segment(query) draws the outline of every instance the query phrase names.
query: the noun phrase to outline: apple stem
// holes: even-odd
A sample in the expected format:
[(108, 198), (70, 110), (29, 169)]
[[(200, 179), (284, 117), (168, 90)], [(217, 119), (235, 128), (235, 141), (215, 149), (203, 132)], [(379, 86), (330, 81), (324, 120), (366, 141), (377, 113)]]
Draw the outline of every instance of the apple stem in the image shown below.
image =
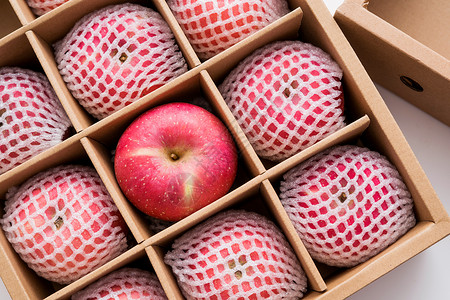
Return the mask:
[[(4, 108), (0, 109), (0, 117), (7, 111), (5, 110), (7, 109)], [(0, 126), (4, 125), (2, 124), (4, 123), (0, 122)]]
[(346, 194), (343, 192), (342, 192), (340, 196), (338, 198), (342, 204), (343, 203), (344, 203), (347, 198)]
[(170, 155), (171, 159), (175, 161), (179, 159), (178, 155), (174, 153), (171, 153)]
[(64, 223), (63, 219), (59, 216), (54, 222), (54, 223), (56, 227), (56, 229), (60, 229), (61, 227)]
[(122, 53), (120, 57), (119, 58), (119, 59), (122, 63), (126, 61), (128, 57), (125, 53)]

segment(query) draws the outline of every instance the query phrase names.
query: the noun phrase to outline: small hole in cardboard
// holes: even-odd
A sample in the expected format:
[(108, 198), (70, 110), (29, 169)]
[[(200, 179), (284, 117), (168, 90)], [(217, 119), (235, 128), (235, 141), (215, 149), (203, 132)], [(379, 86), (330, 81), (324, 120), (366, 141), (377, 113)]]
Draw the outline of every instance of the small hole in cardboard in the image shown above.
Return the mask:
[(408, 87), (415, 91), (420, 92), (424, 91), (423, 90), (423, 87), (417, 82), (409, 77), (405, 76), (401, 76), (400, 79), (404, 85), (405, 84)]

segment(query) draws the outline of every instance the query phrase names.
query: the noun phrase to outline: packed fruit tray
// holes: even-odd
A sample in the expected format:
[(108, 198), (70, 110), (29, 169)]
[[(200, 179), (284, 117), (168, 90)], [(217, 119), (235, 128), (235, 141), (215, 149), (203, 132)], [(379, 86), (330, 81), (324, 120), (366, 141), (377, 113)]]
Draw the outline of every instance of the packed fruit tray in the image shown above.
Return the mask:
[[(60, 141), (0, 174), (0, 197), (3, 203), (0, 259), (2, 279), (13, 299), (70, 299), (73, 295), (114, 293), (114, 287), (144, 293), (136, 287), (145, 284), (161, 286), (146, 290), (173, 299), (196, 298), (225, 299), (302, 297), (306, 299), (342, 299), (357, 291), (446, 236), (450, 233), (450, 220), (401, 132), (353, 51), (323, 3), (315, 0), (289, 0), (283, 9), (273, 9), (279, 15), (256, 31), (250, 30), (244, 23), (260, 16), (254, 12), (232, 26), (233, 30), (245, 28), (247, 36), (239, 42), (220, 48), (241, 32), (222, 35), (218, 28), (209, 28), (219, 40), (211, 43), (220, 50), (201, 52), (208, 45), (193, 41), (202, 34), (191, 33), (219, 15), (206, 4), (201, 12), (194, 6), (190, 15), (173, 1), (141, 1), (71, 0), (37, 18), (24, 0), (2, 0), (0, 12), (2, 23), (0, 30), (0, 77), (21, 80), (26, 76), (18, 68), (44, 73), (55, 93), (56, 107), (44, 109), (55, 121), (68, 116), (58, 136)], [(186, 138), (193, 144), (200, 142), (210, 155), (196, 176), (209, 178), (201, 188), (200, 199), (206, 194), (214, 194), (213, 198), (198, 206), (166, 203), (163, 196), (149, 210), (139, 199), (138, 185), (127, 186), (128, 179), (147, 176), (127, 156), (131, 142), (168, 132), (172, 140)], [(101, 58), (104, 64), (94, 70), (92, 48), (81, 49), (87, 41), (97, 42), (91, 33), (73, 31), (74, 26), (94, 13), (97, 19), (90, 25), (94, 30), (102, 20), (110, 18), (109, 25), (115, 24), (113, 5), (151, 8), (152, 27), (164, 23), (162, 42), (173, 40), (173, 45), (158, 52), (159, 66), (139, 65), (143, 90), (133, 93), (131, 85), (115, 82), (117, 89), (107, 90), (97, 85), (115, 72), (108, 64), (134, 63), (130, 54), (140, 45), (128, 45), (127, 51), (118, 50), (123, 45), (102, 30), (98, 33), (115, 45)], [(74, 229), (82, 221), (103, 213), (90, 227), (96, 233), (101, 220), (107, 225), (100, 243), (79, 239), (71, 239), (67, 215), (58, 215), (47, 201), (51, 199), (75, 199), (73, 194), (52, 191), (53, 184), (68, 178), (67, 183), (82, 182), (73, 193), (89, 190), (90, 198), (104, 199), (89, 206), (92, 215), (81, 214), (70, 222)], [(301, 68), (321, 78), (305, 87), (330, 97), (315, 108), (311, 118), (302, 121), (285, 101), (299, 102), (297, 95), (306, 94)], [(177, 196), (174, 186), (181, 180), (185, 193), (195, 194), (197, 187), (182, 176), (192, 170), (182, 170), (175, 181), (155, 177), (157, 182), (150, 193), (157, 198), (158, 190)], [(49, 246), (36, 231), (41, 227), (52, 228), (39, 234), (51, 236), (65, 231), (70, 245)], [(117, 99), (134, 98), (125, 105), (95, 100), (85, 105), (93, 85), (98, 95), (121, 95)], [(2, 140), (8, 140), (9, 105), (0, 108)], [(359, 168), (357, 156), (364, 158), (366, 179), (349, 185)], [(0, 83), (1, 105), (18, 91), (6, 92), (11, 85)], [(19, 155), (2, 147), (2, 164), (8, 164)], [(196, 125), (195, 129), (169, 128), (171, 119)], [(36, 217), (26, 203), (35, 196), (42, 213)], [(259, 86), (245, 76), (253, 71), (265, 76)], [(95, 244), (104, 244), (109, 239), (106, 251), (119, 251), (115, 254), (95, 253)], [(183, 149), (175, 148), (165, 159), (182, 160)], [(184, 17), (206, 13), (195, 25), (183, 22)], [(130, 38), (146, 29), (140, 26), (134, 31), (117, 26), (116, 32), (128, 31)], [(64, 64), (81, 70), (80, 75), (64, 74)], [(236, 8), (236, 16), (258, 6), (244, 2), (243, 8)], [(136, 272), (136, 268), (157, 275), (142, 283), (147, 276)], [(10, 132), (34, 135), (23, 123), (23, 129)], [(314, 95), (302, 104), (309, 107), (315, 104)], [(271, 79), (283, 71), (287, 75), (272, 83)], [(154, 152), (139, 148), (141, 158)], [(321, 174), (328, 175), (316, 185), (311, 184)], [(322, 130), (325, 123), (335, 126), (331, 131)], [(263, 98), (274, 99), (263, 105), (256, 99)], [(267, 152), (260, 147), (270, 141), (272, 145)], [(237, 96), (231, 85), (241, 83)], [(198, 168), (204, 157), (193, 157)], [(297, 49), (307, 51), (306, 55), (295, 55)], [(370, 191), (376, 186), (381, 186), (380, 194)], [(24, 263), (30, 256), (39, 262)], [(374, 201), (362, 200), (367, 193)], [(87, 182), (88, 173), (97, 179)], [(309, 199), (301, 204), (298, 195)], [(31, 79), (36, 91), (38, 79)], [(94, 261), (98, 265), (84, 272)], [(334, 120), (320, 122), (322, 116)], [(97, 263), (99, 256), (108, 258)], [(144, 46), (139, 53), (149, 52)]]

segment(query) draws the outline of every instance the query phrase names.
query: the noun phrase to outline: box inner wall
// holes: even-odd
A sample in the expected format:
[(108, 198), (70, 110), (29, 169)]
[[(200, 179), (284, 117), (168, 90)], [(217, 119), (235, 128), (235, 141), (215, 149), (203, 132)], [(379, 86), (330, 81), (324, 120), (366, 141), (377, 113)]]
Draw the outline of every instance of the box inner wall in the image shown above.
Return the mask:
[(448, 59), (450, 59), (450, 2), (439, 0), (430, 0), (426, 1), (418, 0), (399, 0), (395, 1), (387, 0), (369, 0), (368, 10), (413, 38), (427, 46)]

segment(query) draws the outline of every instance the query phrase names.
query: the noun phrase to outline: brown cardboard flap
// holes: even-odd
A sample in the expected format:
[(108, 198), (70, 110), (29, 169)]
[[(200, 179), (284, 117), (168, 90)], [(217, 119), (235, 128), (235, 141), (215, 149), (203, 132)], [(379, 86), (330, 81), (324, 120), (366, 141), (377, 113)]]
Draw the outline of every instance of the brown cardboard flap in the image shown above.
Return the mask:
[(140, 243), (152, 235), (151, 231), (146, 221), (143, 216), (125, 197), (121, 191), (119, 186), (115, 178), (114, 168), (111, 159), (111, 153), (101, 144), (89, 138), (82, 138), (81, 141), (94, 166), (119, 210), (126, 222), (137, 242)]
[(267, 179), (263, 181), (260, 189), (263, 197), (277, 220), (280, 227), (292, 246), (307, 276), (310, 288), (317, 291), (324, 291), (327, 287), (314, 262), (302, 242), (281, 203), (274, 189)]
[[(444, 123), (450, 126), (450, 103), (447, 98), (450, 93), (450, 75), (449, 60), (382, 19), (368, 10), (362, 7), (358, 1), (347, 1), (336, 10), (335, 18), (346, 35), (368, 72), (374, 80)], [(411, 79), (416, 83), (411, 85)]]
[[(449, 218), (444, 208), (438, 199), (436, 194), (392, 116), (378, 93), (374, 89), (373, 84), (364, 87), (366, 94), (355, 94), (354, 92), (360, 90), (352, 87), (356, 85), (366, 84), (361, 79), (368, 76), (361, 72), (362, 67), (357, 61), (353, 60), (353, 64), (348, 72), (360, 72), (358, 76), (347, 77), (346, 83), (349, 88), (347, 95), (351, 93), (352, 98), (366, 98), (366, 101), (351, 103), (354, 109), (370, 112), (371, 125), (364, 136), (364, 142), (368, 147), (378, 151), (389, 158), (392, 163), (396, 166), (406, 183), (415, 200), (416, 212), (420, 220), (437, 221)], [(353, 1), (347, 1), (339, 8), (335, 16), (344, 31), (348, 33), (349, 39), (370, 73), (384, 83), (399, 82), (397, 72), (384, 72), (382, 66), (387, 66), (391, 68), (404, 68), (398, 63), (403, 62), (406, 68), (412, 66), (416, 58), (402, 55), (403, 50), (396, 47), (391, 40), (393, 34), (398, 42), (402, 41), (403, 32), (392, 31), (392, 25), (380, 23), (378, 18)], [(450, 95), (450, 86), (443, 77), (427, 69), (417, 68), (415, 74), (427, 77), (426, 81), (436, 79), (437, 89), (423, 93), (423, 101), (430, 100), (429, 105), (439, 105), (439, 95)], [(386, 35), (382, 38), (373, 34), (384, 26), (390, 26), (384, 31)], [(385, 60), (385, 51), (395, 56), (398, 60)], [(440, 107), (439, 112), (444, 112), (450, 108), (450, 102), (446, 106)], [(427, 60), (433, 60), (432, 52)], [(405, 37), (410, 41), (415, 42), (409, 37)], [(434, 92), (443, 93), (435, 96)], [(372, 51), (377, 48), (380, 51)], [(448, 90), (446, 94), (444, 90)]]

